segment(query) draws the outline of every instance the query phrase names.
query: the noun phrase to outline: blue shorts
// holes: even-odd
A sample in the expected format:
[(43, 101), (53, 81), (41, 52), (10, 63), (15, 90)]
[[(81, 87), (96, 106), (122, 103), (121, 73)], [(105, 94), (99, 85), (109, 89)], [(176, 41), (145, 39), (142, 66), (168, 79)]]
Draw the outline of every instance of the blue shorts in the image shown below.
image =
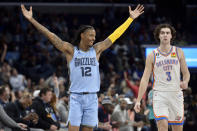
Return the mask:
[(71, 126), (78, 126), (82, 125), (90, 127), (96, 127), (98, 124), (98, 100), (97, 95), (96, 93), (90, 94), (81, 94), (71, 93), (70, 98), (69, 106), (70, 106), (69, 112), (68, 121), (69, 122)]

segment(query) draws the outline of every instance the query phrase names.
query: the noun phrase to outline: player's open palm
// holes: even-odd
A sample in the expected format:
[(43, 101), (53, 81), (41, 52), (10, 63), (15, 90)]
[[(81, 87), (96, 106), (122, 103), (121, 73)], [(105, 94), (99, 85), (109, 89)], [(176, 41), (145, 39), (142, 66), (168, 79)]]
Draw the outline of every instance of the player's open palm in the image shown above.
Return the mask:
[(136, 10), (131, 10), (131, 8), (129, 5), (129, 9), (130, 17), (134, 19), (135, 19), (139, 16), (144, 13), (144, 6), (139, 4), (138, 4), (136, 8), (134, 9)]
[(21, 5), (21, 9), (24, 16), (29, 20), (31, 19), (33, 14), (32, 11), (32, 6), (30, 6), (30, 10), (28, 11), (22, 3)]

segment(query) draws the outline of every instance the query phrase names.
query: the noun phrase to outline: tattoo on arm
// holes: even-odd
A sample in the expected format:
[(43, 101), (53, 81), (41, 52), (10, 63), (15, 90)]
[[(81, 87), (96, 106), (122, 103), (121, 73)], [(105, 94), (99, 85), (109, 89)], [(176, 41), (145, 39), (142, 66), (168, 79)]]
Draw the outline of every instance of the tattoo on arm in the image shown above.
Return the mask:
[(106, 38), (108, 39), (106, 39), (103, 41), (96, 44), (95, 46), (97, 49), (98, 53), (102, 53), (103, 51), (107, 49), (113, 44), (110, 39)]
[(64, 42), (58, 37), (54, 34), (52, 33), (53, 34), (51, 38), (49, 38), (52, 43), (55, 47), (61, 51), (63, 51), (63, 44)]
[(107, 38), (104, 42), (104, 48), (107, 49), (113, 44), (110, 39)]
[(49, 31), (46, 27), (43, 26), (34, 19), (32, 19), (31, 22), (36, 28), (36, 29), (49, 39), (55, 47), (61, 51), (63, 51), (63, 41), (57, 36), (53, 33)]

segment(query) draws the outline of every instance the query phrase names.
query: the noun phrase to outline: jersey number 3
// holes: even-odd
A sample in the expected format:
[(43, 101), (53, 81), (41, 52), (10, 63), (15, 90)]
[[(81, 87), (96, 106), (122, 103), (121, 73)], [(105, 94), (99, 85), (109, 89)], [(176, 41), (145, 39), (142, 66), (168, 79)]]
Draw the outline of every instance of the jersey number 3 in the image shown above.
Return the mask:
[(82, 75), (82, 77), (91, 76), (91, 67), (81, 67)]
[(167, 77), (167, 81), (171, 81), (171, 72), (166, 72)]

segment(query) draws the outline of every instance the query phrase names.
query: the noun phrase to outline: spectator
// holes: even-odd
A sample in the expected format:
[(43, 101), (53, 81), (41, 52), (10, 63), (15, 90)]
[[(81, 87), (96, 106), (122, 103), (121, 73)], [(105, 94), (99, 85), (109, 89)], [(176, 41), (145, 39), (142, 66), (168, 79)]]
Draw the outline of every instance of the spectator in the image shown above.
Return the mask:
[(131, 115), (129, 115), (130, 109), (132, 112), (133, 105), (132, 107), (133, 102), (131, 102), (129, 98), (121, 98), (120, 100), (120, 104), (116, 106), (116, 107), (111, 117), (112, 124), (114, 122), (118, 123), (116, 125), (119, 129), (119, 131), (134, 131), (134, 126), (137, 127), (141, 127), (143, 126), (143, 122), (135, 122), (133, 118), (133, 120), (130, 119)]
[(40, 129), (55, 131), (59, 129), (60, 125), (60, 123), (53, 120), (52, 117), (53, 113), (54, 113), (52, 108), (49, 103), (51, 101), (52, 97), (52, 92), (50, 88), (43, 88), (40, 90), (39, 97), (36, 98), (33, 102), (32, 107), (35, 111), (38, 114), (39, 118), (37, 126), (37, 128), (42, 128)]
[(13, 91), (16, 92), (14, 91), (23, 90), (25, 89), (25, 85), (27, 82), (25, 78), (22, 74), (18, 74), (18, 72), (16, 68), (13, 68), (11, 72), (11, 75), (9, 81)]
[(114, 104), (113, 106), (112, 102), (109, 97), (105, 97), (102, 101), (102, 105), (100, 105), (100, 107), (98, 109), (98, 117), (99, 121), (98, 128), (97, 127), (96, 131), (110, 131), (112, 128), (112, 126), (110, 122), (110, 118), (109, 120), (111, 113), (112, 115), (114, 108)]
[[(127, 72), (124, 72), (124, 78), (129, 88), (133, 91), (136, 98), (137, 98), (139, 89), (140, 80), (138, 78), (135, 82), (135, 84), (132, 84), (129, 80), (127, 74)], [(144, 94), (143, 97), (144, 101), (146, 98), (146, 94)]]
[(4, 108), (9, 101), (10, 95), (10, 90), (8, 86), (7, 85), (5, 86), (0, 86), (0, 106), (1, 104)]
[(8, 116), (1, 105), (0, 106), (0, 130), (11, 131), (13, 130), (11, 129), (16, 129), (13, 131), (15, 131), (28, 130), (26, 129), (27, 125), (20, 123), (16, 123), (13, 119)]
[(11, 67), (7, 62), (4, 62), (1, 67), (0, 70), (1, 68), (0, 73), (0, 83), (1, 85), (5, 84), (9, 84), (9, 80), (11, 73), (10, 75)]
[(148, 118), (150, 122), (151, 131), (157, 131), (157, 127), (156, 122), (154, 119), (153, 104), (153, 89), (151, 89), (148, 94), (148, 103), (147, 101), (148, 107), (148, 111), (147, 109), (148, 113), (147, 111), (148, 117)]
[(68, 119), (68, 113), (69, 109), (68, 106), (69, 96), (67, 92), (65, 92), (60, 98), (60, 99), (57, 105), (57, 109), (59, 114), (60, 120), (62, 122), (66, 123)]
[(30, 93), (26, 92), (24, 92), (22, 96), (19, 100), (17, 100), (14, 102), (10, 103), (5, 106), (5, 110), (10, 117), (14, 120), (19, 123), (23, 123), (27, 125), (30, 130), (31, 131), (40, 131), (40, 129), (34, 129), (34, 126), (35, 128), (38, 121), (38, 115), (34, 112), (30, 112), (28, 109), (28, 107), (30, 107), (32, 103), (32, 97)]
[(133, 122), (131, 121), (130, 121), (128, 113), (126, 109), (127, 109), (127, 102), (123, 99), (122, 98), (119, 105), (117, 105), (116, 110), (115, 109), (111, 117), (111, 121), (114, 122), (114, 121), (118, 123), (117, 124), (119, 129), (119, 131), (133, 131), (132, 124), (133, 126)]

